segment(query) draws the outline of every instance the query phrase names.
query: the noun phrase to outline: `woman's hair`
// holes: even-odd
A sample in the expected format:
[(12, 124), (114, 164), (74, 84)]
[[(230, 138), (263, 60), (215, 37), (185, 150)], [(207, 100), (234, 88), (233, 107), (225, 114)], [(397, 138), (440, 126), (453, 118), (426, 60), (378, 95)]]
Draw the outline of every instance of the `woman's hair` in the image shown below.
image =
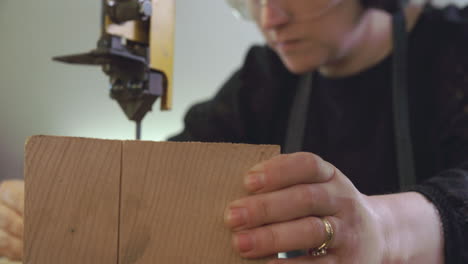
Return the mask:
[(396, 10), (401, 0), (361, 0), (362, 3), (364, 7), (368, 7), (379, 8), (387, 11), (392, 12)]

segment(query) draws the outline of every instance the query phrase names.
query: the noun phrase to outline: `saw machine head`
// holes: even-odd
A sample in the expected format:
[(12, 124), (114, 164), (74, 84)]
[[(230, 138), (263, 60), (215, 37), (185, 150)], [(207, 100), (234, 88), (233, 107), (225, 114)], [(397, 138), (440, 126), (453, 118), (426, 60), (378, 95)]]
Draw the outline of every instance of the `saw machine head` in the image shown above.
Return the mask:
[(175, 14), (175, 0), (102, 0), (102, 8), (101, 35), (98, 41), (96, 49), (86, 53), (56, 57), (53, 59), (58, 61), (75, 64), (94, 65), (100, 65), (110, 80), (110, 96), (118, 102), (128, 118), (139, 124), (146, 114), (152, 107), (157, 98), (161, 96), (161, 110), (169, 110), (172, 106), (173, 63)]

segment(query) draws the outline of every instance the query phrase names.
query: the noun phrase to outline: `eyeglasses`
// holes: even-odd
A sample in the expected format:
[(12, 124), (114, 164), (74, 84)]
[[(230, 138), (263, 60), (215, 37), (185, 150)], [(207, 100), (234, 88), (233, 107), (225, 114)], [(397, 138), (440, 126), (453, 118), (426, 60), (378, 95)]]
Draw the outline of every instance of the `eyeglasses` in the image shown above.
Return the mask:
[[(233, 12), (234, 16), (240, 19), (251, 20), (255, 19), (254, 18), (253, 13), (250, 7), (253, 6), (253, 2), (258, 2), (257, 4), (261, 4), (260, 1), (255, 0), (226, 0), (229, 5), (233, 8)], [(248, 2), (252, 2), (252, 3), (250, 3)]]
[(226, 0), (233, 9), (233, 13), (237, 18), (249, 20), (253, 20), (260, 17), (260, 13), (263, 7), (273, 1), (278, 5), (280, 4), (277, 2), (288, 1), (295, 1), (294, 5), (290, 4), (292, 9), (296, 8), (301, 10), (294, 10), (293, 14), (301, 14), (302, 19), (308, 18), (309, 19), (320, 16), (332, 7), (343, 1), (344, 0)]

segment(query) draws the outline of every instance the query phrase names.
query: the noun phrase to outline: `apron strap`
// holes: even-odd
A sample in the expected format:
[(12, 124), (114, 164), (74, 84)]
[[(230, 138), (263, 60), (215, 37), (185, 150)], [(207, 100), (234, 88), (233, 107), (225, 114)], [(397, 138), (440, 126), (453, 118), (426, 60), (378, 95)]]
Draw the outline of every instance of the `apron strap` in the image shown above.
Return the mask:
[(303, 149), (303, 145), (309, 107), (309, 103), (311, 95), (312, 86), (313, 78), (314, 73), (310, 73), (303, 75), (300, 79), (297, 89), (289, 115), (288, 123), (285, 140), (284, 144), (283, 153), (292, 153), (304, 150)]
[(393, 57), (393, 74), (392, 78), (393, 110), (393, 118), (397, 168), (399, 177), (400, 191), (416, 183), (416, 178), (414, 166), (414, 162), (413, 149), (411, 137), (409, 112), (407, 79), (408, 67), (407, 59), (408, 49), (405, 14), (402, 8), (393, 15), (393, 42), (394, 46)]

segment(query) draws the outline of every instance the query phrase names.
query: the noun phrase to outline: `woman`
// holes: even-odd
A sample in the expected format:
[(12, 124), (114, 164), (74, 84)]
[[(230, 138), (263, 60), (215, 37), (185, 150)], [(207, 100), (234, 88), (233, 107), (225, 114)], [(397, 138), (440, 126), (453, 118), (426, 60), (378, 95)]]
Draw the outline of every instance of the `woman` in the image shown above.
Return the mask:
[[(409, 3), (404, 8), (409, 36), (407, 64), (399, 59), (405, 50), (393, 52), (394, 48), (405, 47), (397, 39), (404, 32), (392, 36), (392, 30), (397, 23), (398, 5), (393, 0), (293, 0), (244, 0), (237, 2), (243, 14), (253, 19), (264, 34), (269, 47), (255, 47), (251, 49), (242, 68), (236, 72), (212, 100), (194, 106), (187, 114), (184, 131), (170, 140), (222, 141), (264, 144), (280, 144), (292, 153), (279, 156), (253, 167), (245, 178), (245, 186), (253, 195), (231, 203), (226, 210), (225, 223), (233, 231), (233, 246), (243, 257), (254, 258), (300, 249), (305, 255), (296, 258), (275, 260), (270, 263), (467, 263), (468, 211), (468, 116), (464, 111), (466, 88), (464, 74), (468, 67), (465, 49), (468, 43), (468, 29), (457, 20), (457, 16), (446, 17), (447, 12), (426, 8), (426, 3)], [(393, 119), (394, 102), (402, 99), (392, 100), (392, 85), (408, 83), (409, 114), (415, 173), (411, 171), (412, 162), (397, 158), (404, 154), (393, 129), (400, 124), (400, 118)], [(22, 248), (11, 227), (20, 226), (21, 219), (10, 211), (2, 215), (6, 223), (3, 231), (11, 240), (5, 239), (4, 255), (15, 256), (15, 248)], [(418, 184), (400, 189), (402, 171), (415, 176)], [(1, 194), (13, 193), (17, 204), (22, 202), (21, 191), (13, 192), (6, 182)], [(300, 118), (293, 122), (302, 112), (306, 122), (301, 125)], [(306, 105), (305, 113), (297, 106)]]

